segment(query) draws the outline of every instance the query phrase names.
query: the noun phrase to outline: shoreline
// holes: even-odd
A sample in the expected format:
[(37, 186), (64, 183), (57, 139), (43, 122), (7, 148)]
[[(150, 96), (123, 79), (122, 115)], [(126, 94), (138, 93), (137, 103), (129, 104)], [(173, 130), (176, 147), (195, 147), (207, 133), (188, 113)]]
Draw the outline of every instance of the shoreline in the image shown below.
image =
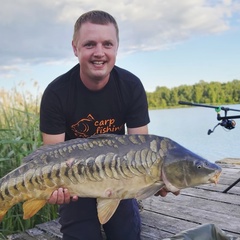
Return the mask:
[(240, 165), (240, 158), (223, 158), (225, 159), (215, 161), (215, 163), (220, 164), (233, 164)]

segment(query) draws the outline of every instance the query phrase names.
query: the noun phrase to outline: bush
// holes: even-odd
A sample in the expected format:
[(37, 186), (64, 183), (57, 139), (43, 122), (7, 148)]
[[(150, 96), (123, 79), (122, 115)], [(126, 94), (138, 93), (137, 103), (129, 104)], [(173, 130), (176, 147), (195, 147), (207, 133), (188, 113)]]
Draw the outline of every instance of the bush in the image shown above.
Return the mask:
[[(37, 148), (42, 145), (41, 135), (39, 129), (39, 116), (40, 94), (37, 96), (33, 96), (30, 92), (20, 93), (15, 89), (8, 91), (0, 90), (0, 178), (2, 177), (12, 170), (16, 168), (22, 163), (22, 159)], [(15, 233), (20, 232), (33, 227), (37, 224), (57, 218), (57, 206), (48, 204), (29, 220), (23, 220), (21, 215), (23, 215), (21, 202), (10, 209), (0, 225), (0, 237)]]

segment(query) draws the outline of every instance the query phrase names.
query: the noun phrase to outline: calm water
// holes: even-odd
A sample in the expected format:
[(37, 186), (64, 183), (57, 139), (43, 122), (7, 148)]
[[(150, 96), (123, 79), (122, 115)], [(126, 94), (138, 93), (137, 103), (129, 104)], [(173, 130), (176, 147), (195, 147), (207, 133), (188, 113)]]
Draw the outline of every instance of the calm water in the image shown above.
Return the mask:
[[(228, 130), (219, 125), (211, 135), (207, 135), (208, 129), (213, 129), (215, 125), (219, 123), (215, 109), (199, 107), (191, 107), (189, 108), (170, 109), (158, 110), (150, 110), (150, 117), (149, 132), (156, 135), (168, 137), (194, 152), (206, 158), (212, 162), (226, 158), (240, 158), (240, 119), (235, 119), (236, 125), (234, 129)], [(228, 111), (227, 116), (240, 115), (240, 112)], [(240, 110), (240, 105), (233, 105), (229, 106), (223, 105), (227, 107)], [(224, 116), (224, 112), (221, 110), (221, 116)]]

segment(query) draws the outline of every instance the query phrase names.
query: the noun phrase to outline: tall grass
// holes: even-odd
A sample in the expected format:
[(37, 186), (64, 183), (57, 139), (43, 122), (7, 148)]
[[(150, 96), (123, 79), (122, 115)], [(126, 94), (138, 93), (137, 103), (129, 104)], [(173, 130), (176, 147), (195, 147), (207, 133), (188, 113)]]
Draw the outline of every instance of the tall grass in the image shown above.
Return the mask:
[[(22, 159), (37, 148), (42, 145), (41, 135), (39, 129), (39, 108), (41, 95), (34, 96), (29, 92), (20, 92), (15, 88), (10, 91), (0, 90), (0, 178), (7, 174), (9, 172), (17, 167), (22, 163)], [(51, 205), (47, 205), (35, 215), (35, 216), (28, 220), (23, 220), (22, 204), (20, 203), (9, 210), (0, 225), (0, 237), (15, 233), (20, 232), (33, 227), (37, 224), (51, 220), (57, 217), (57, 206)]]

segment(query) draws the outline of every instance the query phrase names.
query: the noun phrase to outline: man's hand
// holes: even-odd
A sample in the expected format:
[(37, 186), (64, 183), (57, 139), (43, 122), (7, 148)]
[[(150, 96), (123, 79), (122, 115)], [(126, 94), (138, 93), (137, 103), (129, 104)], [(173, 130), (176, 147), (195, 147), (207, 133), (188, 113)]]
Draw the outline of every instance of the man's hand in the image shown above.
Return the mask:
[(59, 188), (59, 189), (54, 191), (48, 201), (48, 203), (53, 204), (66, 204), (70, 202), (72, 199), (72, 201), (76, 201), (78, 200), (78, 196), (74, 196), (71, 198), (70, 194), (68, 190), (69, 189), (63, 188)]
[[(164, 187), (158, 191), (155, 195), (155, 196), (159, 196), (160, 194), (161, 197), (165, 197), (170, 191), (169, 191)], [(172, 192), (173, 194), (177, 196), (178, 195), (180, 194), (180, 191), (176, 191), (178, 192)]]

